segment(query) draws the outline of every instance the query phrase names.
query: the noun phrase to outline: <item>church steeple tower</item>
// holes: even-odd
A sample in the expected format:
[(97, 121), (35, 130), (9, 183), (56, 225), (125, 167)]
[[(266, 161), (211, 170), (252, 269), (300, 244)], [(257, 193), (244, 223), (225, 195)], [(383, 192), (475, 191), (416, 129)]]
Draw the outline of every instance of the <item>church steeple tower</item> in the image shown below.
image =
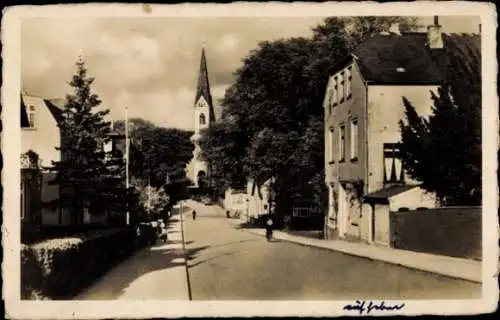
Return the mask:
[(201, 52), (201, 56), (200, 65), (193, 112), (194, 130), (193, 140), (195, 147), (193, 158), (188, 168), (188, 176), (194, 183), (197, 187), (201, 187), (203, 179), (208, 176), (209, 172), (207, 164), (200, 158), (200, 154), (201, 150), (199, 144), (199, 139), (203, 130), (209, 127), (215, 120), (215, 115), (213, 102), (210, 87), (205, 49), (205, 45), (203, 44)]

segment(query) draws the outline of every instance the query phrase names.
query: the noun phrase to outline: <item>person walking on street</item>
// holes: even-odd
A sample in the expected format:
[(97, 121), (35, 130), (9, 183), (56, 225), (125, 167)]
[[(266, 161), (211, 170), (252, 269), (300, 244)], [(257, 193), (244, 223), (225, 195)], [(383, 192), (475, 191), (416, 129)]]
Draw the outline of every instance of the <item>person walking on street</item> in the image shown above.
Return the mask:
[(161, 221), (160, 226), (160, 240), (164, 242), (167, 242), (168, 238), (168, 232), (165, 224), (164, 221)]
[(274, 223), (272, 218), (269, 214), (266, 223), (266, 237), (268, 241), (271, 241), (272, 237), (272, 228)]
[(194, 221), (196, 218), (196, 210), (193, 210), (192, 215)]

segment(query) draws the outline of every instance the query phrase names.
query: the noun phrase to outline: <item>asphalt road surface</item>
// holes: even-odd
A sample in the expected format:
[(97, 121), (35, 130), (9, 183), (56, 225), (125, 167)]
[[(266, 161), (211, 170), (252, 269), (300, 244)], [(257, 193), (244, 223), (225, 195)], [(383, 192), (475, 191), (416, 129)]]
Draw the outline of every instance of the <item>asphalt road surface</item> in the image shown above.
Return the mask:
[(234, 224), (224, 216), (220, 208), (189, 202), (189, 206), (197, 211), (197, 218), (193, 221), (189, 211), (185, 214), (183, 223), (191, 296), (193, 300), (300, 300), (407, 299), (459, 299), (478, 298), (481, 294), (480, 284), (454, 279), (336, 252), (304, 246), (284, 241), (268, 242), (263, 237), (235, 228)]

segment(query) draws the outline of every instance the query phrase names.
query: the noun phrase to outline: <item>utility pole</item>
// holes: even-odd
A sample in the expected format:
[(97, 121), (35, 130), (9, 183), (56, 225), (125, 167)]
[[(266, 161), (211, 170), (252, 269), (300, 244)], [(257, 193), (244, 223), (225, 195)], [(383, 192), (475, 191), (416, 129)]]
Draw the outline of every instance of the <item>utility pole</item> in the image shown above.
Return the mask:
[(150, 176), (150, 162), (148, 157), (148, 217), (150, 217), (151, 199), (151, 193)]
[(126, 215), (126, 223), (127, 227), (130, 223), (129, 203), (129, 148), (128, 127), (128, 107), (125, 107), (125, 136), (126, 142), (125, 146), (126, 168), (126, 192), (127, 196)]

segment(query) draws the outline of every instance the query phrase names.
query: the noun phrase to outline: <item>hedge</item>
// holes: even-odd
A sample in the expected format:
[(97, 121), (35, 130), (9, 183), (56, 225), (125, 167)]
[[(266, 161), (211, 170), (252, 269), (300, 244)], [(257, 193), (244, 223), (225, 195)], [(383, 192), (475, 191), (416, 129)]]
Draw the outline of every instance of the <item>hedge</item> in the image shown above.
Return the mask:
[(154, 232), (151, 227), (141, 226), (141, 236), (137, 237), (136, 228), (127, 228), (100, 230), (87, 233), (79, 236), (48, 240), (28, 246), (22, 244), (21, 259), (21, 299), (52, 299), (57, 300), (71, 298), (88, 286), (96, 279), (107, 271), (121, 260), (129, 256), (137, 249), (151, 243)]

